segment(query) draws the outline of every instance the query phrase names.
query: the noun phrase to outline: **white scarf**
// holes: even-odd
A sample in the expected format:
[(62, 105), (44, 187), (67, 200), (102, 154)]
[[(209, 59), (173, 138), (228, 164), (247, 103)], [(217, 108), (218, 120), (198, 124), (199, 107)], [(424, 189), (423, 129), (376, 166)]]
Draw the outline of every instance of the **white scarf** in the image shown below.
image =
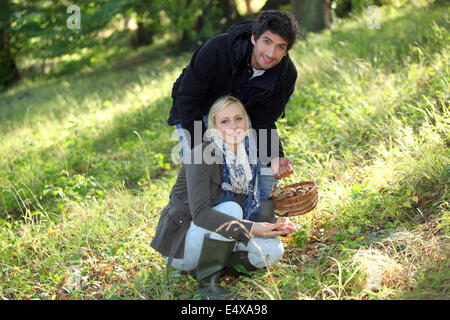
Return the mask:
[[(222, 152), (225, 157), (225, 162), (229, 171), (231, 184), (223, 183), (222, 186), (225, 190), (229, 190), (236, 194), (248, 194), (250, 191), (250, 183), (253, 177), (249, 162), (249, 158), (245, 149), (244, 139), (239, 145), (238, 143), (236, 155), (216, 132), (211, 133), (211, 139)], [(253, 156), (251, 151), (250, 154), (251, 159), (256, 156), (256, 152)], [(256, 159), (254, 159), (254, 160), (256, 164)]]

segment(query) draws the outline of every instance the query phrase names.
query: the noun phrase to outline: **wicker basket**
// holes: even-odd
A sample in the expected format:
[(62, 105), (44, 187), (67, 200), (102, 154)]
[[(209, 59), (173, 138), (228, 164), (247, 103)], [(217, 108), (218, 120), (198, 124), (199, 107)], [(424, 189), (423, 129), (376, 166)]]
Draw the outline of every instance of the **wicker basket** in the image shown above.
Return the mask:
[[(305, 181), (284, 186), (278, 187), (274, 190), (275, 178), (272, 185), (272, 192), (269, 196), (270, 199), (273, 199), (274, 205), (276, 209), (274, 213), (278, 216), (283, 217), (302, 215), (311, 211), (315, 208), (318, 202), (318, 187), (310, 173), (302, 169), (300, 169), (309, 174), (314, 181)], [(295, 194), (291, 196), (280, 197), (280, 195), (290, 194), (288, 190), (298, 189), (299, 187), (308, 188), (309, 190), (303, 194)]]

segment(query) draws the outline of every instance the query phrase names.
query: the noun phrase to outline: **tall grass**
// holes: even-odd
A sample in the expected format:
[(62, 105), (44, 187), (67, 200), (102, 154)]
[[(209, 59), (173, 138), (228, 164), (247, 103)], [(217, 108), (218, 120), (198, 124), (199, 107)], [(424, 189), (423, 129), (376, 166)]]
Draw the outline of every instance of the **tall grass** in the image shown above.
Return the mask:
[[(277, 265), (235, 278), (224, 278), (222, 284), (243, 299), (448, 299), (449, 208), (448, 193), (450, 162), (449, 143), (449, 98), (448, 94), (449, 26), (445, 14), (449, 6), (382, 8), (381, 29), (368, 30), (364, 14), (334, 28), (299, 41), (290, 54), (295, 60), (299, 76), (296, 89), (287, 106), (286, 117), (277, 123), (287, 153), (297, 167), (311, 172), (319, 184), (320, 199), (317, 209), (306, 215), (292, 218), (300, 230), (284, 240), (286, 254)], [(188, 54), (169, 56), (157, 55), (145, 65), (24, 81), (0, 98), (0, 298), (8, 299), (196, 299), (195, 279), (172, 269), (173, 286), (168, 289), (164, 281), (164, 262), (161, 256), (149, 247), (161, 210), (166, 204), (179, 167), (171, 162), (171, 150), (178, 142), (172, 139), (173, 128), (166, 125), (172, 84), (189, 58)], [(309, 178), (299, 169), (285, 183)]]

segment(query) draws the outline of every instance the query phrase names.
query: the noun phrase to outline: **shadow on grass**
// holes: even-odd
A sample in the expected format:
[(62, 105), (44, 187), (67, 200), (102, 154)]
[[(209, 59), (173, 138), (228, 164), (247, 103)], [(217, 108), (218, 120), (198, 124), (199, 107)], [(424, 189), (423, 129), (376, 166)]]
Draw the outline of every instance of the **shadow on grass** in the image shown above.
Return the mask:
[[(109, 189), (117, 185), (122, 185), (128, 188), (138, 188), (162, 177), (176, 166), (171, 163), (170, 152), (177, 142), (170, 139), (175, 128), (167, 125), (166, 121), (171, 105), (171, 98), (166, 96), (147, 106), (126, 113), (116, 117), (104, 127), (97, 131), (84, 133), (75, 133), (63, 140), (42, 150), (32, 151), (23, 153), (9, 164), (8, 174), (2, 184), (2, 193), (3, 207), (7, 209), (9, 215), (18, 218), (28, 208), (32, 211), (39, 208), (36, 202), (49, 211), (59, 211), (58, 206), (63, 199), (70, 199), (74, 196), (90, 194), (97, 196), (96, 191)], [(93, 177), (93, 181), (79, 177)], [(26, 201), (17, 201), (18, 195)], [(0, 216), (7, 217), (5, 212)], [(34, 166), (30, 169), (30, 162)], [(7, 181), (12, 184), (14, 188)]]
[(24, 123), (25, 118), (32, 124), (37, 118), (47, 115), (53, 115), (59, 119), (64, 119), (69, 107), (78, 112), (89, 112), (92, 106), (87, 103), (91, 99), (100, 99), (99, 104), (107, 99), (113, 101), (125, 94), (137, 84), (143, 84), (147, 77), (158, 79), (162, 74), (172, 72), (178, 68), (182, 68), (184, 59), (180, 59), (180, 51), (170, 51), (169, 48), (148, 50), (129, 56), (123, 60), (115, 63), (111, 68), (101, 67), (88, 72), (73, 73), (54, 78), (42, 79), (42, 83), (32, 87), (25, 86), (0, 95), (0, 120), (6, 124), (0, 131), (8, 132), (13, 128)]

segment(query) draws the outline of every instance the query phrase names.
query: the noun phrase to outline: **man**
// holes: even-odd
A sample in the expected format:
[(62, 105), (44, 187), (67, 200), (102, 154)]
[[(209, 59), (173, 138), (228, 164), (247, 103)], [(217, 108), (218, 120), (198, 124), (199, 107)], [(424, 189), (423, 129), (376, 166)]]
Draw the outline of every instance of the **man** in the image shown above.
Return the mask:
[(271, 191), (274, 175), (278, 178), (284, 178), (292, 173), (292, 163), (284, 154), (275, 123), (280, 116), (284, 116), (284, 110), (289, 98), (294, 90), (297, 73), (295, 67), (288, 54), (296, 39), (298, 28), (296, 21), (292, 14), (282, 11), (271, 10), (260, 12), (255, 21), (248, 21), (232, 25), (226, 33), (214, 36), (197, 49), (188, 65), (176, 81), (172, 91), (173, 104), (167, 124), (177, 126), (184, 153), (195, 145), (201, 143), (203, 135), (206, 130), (207, 115), (211, 106), (219, 97), (231, 94), (242, 101), (251, 120), (252, 128), (256, 130), (257, 136), (258, 156), (262, 164), (261, 173), (266, 179), (260, 179), (261, 199), (266, 199)]

